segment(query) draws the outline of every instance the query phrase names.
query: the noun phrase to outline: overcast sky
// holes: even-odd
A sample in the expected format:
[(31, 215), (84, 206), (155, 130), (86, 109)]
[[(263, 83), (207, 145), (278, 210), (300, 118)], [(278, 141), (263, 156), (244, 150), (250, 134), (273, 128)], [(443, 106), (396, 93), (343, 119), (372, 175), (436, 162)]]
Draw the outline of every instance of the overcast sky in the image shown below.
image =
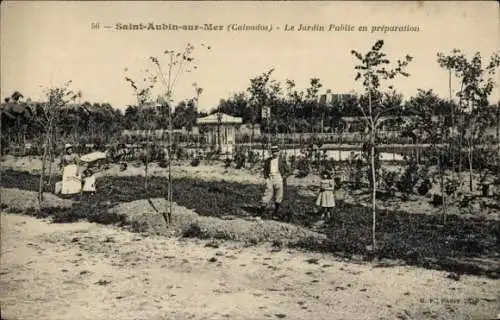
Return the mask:
[[(200, 109), (207, 110), (215, 107), (220, 99), (247, 89), (249, 79), (275, 67), (274, 80), (294, 79), (299, 88), (306, 88), (311, 77), (319, 77), (325, 89), (341, 93), (360, 89), (354, 81), (354, 58), (350, 52), (352, 48), (365, 53), (377, 39), (383, 39), (389, 58), (400, 58), (408, 53), (415, 58), (408, 70), (411, 76), (396, 82), (395, 87), (407, 97), (417, 93), (417, 88), (432, 89), (444, 97), (448, 97), (448, 75), (436, 63), (436, 52), (441, 51), (447, 53), (454, 48), (460, 49), (470, 56), (479, 50), (486, 58), (499, 50), (500, 28), (499, 10), (496, 2), (357, 2), (157, 2), (62, 2), (8, 1), (1, 4), (1, 92), (2, 98), (17, 90), (34, 100), (41, 100), (43, 87), (57, 86), (68, 80), (73, 80), (73, 88), (83, 91), (82, 101), (108, 102), (119, 109), (135, 102), (134, 93), (124, 78), (127, 74), (137, 79), (143, 69), (152, 68), (149, 56), (165, 57), (162, 53), (165, 49), (182, 50), (188, 42), (195, 45), (194, 55), (197, 69), (180, 77), (174, 94), (177, 101), (194, 96), (194, 82), (204, 89), (200, 102)], [(127, 31), (114, 29), (117, 23), (146, 23), (196, 25), (211, 24), (224, 26), (224, 31)], [(311, 31), (285, 31), (285, 25), (326, 25), (353, 25), (356, 30), (351, 32)], [(420, 32), (370, 32), (373, 25), (419, 26)], [(227, 31), (227, 24), (248, 25), (272, 25), (273, 31)], [(490, 101), (496, 102), (500, 99), (498, 87)], [(100, 22), (101, 30), (91, 30), (92, 22)], [(368, 32), (356, 31), (360, 25), (368, 25)], [(201, 42), (212, 47), (210, 51), (201, 46)], [(114, 27), (105, 30), (104, 24)]]

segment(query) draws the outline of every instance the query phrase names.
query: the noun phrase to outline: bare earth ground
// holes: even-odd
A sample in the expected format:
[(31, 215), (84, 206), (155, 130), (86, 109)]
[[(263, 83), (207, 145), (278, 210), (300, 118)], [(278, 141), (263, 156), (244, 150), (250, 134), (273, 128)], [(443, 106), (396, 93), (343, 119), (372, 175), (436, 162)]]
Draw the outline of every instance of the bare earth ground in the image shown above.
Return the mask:
[(203, 246), (207, 241), (189, 240), (159, 237), (145, 237), (116, 228), (87, 223), (52, 224), (31, 217), (2, 214), (2, 254), (1, 283), (2, 319), (136, 319), (307, 319), (490, 319), (500, 312), (499, 281), (466, 276), (457, 281), (445, 277), (446, 273), (406, 267), (378, 268), (368, 264), (351, 264), (328, 256), (287, 250), (272, 253), (270, 246), (244, 247), (237, 243), (224, 242), (217, 248)]
[[(355, 263), (331, 256), (285, 249), (280, 250), (268, 245), (248, 246), (241, 242), (219, 242), (133, 233), (114, 227), (81, 222), (69, 224), (57, 224), (27, 216), (2, 213), (1, 222), (2, 237), (0, 283), (1, 319), (227, 319), (492, 319), (500, 314), (500, 280), (463, 275), (457, 281), (448, 277), (448, 272), (423, 269), (408, 266), (380, 267), (373, 263)], [(261, 174), (211, 166), (185, 167), (174, 168), (174, 177), (195, 176), (199, 178), (254, 183), (261, 183)], [(17, 201), (20, 208), (33, 208), (35, 192), (11, 189), (2, 189), (2, 201)], [(39, 160), (6, 159), (1, 166), (33, 172), (39, 168)], [(299, 228), (282, 231), (280, 224), (269, 221), (265, 226), (291, 236), (306, 232)], [(123, 173), (114, 168), (104, 174), (110, 175), (138, 175), (145, 169), (131, 166)], [(145, 200), (117, 205), (116, 210), (138, 210)], [(72, 202), (48, 195), (47, 202), (52, 206), (69, 206)], [(305, 179), (291, 179), (290, 184), (301, 185), (316, 184), (317, 177)], [(238, 218), (233, 222), (237, 231), (242, 226), (259, 227), (259, 222), (246, 222)], [(151, 173), (164, 176), (166, 170), (152, 166)], [(176, 211), (185, 217), (196, 214), (179, 207)], [(198, 219), (209, 219), (211, 224), (221, 220), (210, 217), (194, 217)]]

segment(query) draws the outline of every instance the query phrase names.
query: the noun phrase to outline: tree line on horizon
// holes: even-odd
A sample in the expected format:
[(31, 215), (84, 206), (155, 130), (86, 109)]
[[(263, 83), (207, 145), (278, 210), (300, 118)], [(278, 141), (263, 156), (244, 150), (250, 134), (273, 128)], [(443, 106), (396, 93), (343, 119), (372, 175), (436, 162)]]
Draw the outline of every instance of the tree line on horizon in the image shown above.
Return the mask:
[[(318, 99), (323, 86), (319, 78), (311, 78), (308, 87), (303, 90), (298, 90), (294, 81), (290, 79), (280, 82), (272, 78), (274, 69), (270, 69), (251, 79), (247, 88), (228, 97), (220, 99), (218, 106), (206, 113), (197, 111), (197, 102), (204, 89), (195, 86), (195, 95), (176, 104), (171, 115), (173, 129), (185, 129), (189, 132), (195, 126), (197, 118), (219, 112), (242, 118), (244, 124), (252, 126), (259, 125), (262, 132), (279, 133), (316, 133), (343, 132), (342, 117), (364, 117), (363, 106), (369, 105), (367, 92), (344, 95), (344, 99), (332, 101), (328, 104)], [(498, 55), (494, 54), (487, 65), (483, 66), (479, 52), (469, 61), (459, 50), (455, 49), (447, 56), (440, 52), (437, 56), (437, 62), (449, 75), (450, 96), (446, 98), (440, 97), (430, 89), (419, 89), (417, 94), (406, 99), (392, 85), (384, 92), (377, 90), (372, 93), (373, 110), (383, 110), (383, 116), (416, 116), (430, 114), (443, 118), (443, 124), (445, 128), (455, 127), (459, 123), (454, 120), (463, 119), (472, 113), (487, 115), (483, 117), (483, 126), (495, 126), (499, 121), (499, 104), (488, 104), (488, 98), (495, 84), (492, 74), (496, 71), (500, 62)], [(55, 134), (66, 139), (92, 141), (99, 140), (106, 142), (116, 140), (123, 130), (165, 129), (169, 128), (170, 104), (149, 99), (127, 107), (123, 110), (113, 108), (112, 104), (69, 101), (57, 114)], [(25, 141), (34, 141), (44, 131), (43, 112), (45, 103), (26, 100), (21, 92), (15, 91), (10, 97), (6, 97), (1, 105), (2, 115), (3, 146), (14, 143), (21, 144)], [(451, 78), (453, 74), (461, 81), (461, 87), (457, 94), (458, 103), (451, 94)], [(264, 106), (270, 109), (270, 117), (265, 116), (262, 111)]]
[[(264, 103), (270, 108), (271, 116), (267, 120), (262, 113), (262, 107), (253, 105), (247, 92), (242, 91), (220, 100), (218, 107), (206, 112), (197, 112), (195, 98), (179, 102), (172, 111), (172, 129), (186, 129), (188, 133), (197, 124), (195, 119), (219, 112), (242, 118), (244, 125), (259, 125), (262, 132), (281, 133), (317, 133), (342, 132), (343, 128), (341, 121), (343, 117), (364, 117), (358, 106), (367, 97), (352, 95), (345, 95), (343, 100), (334, 100), (329, 104), (318, 102), (317, 96), (321, 85), (319, 79), (313, 78), (306, 94), (293, 90), (294, 82), (288, 79), (285, 90), (275, 81), (270, 88), (270, 99)], [(82, 103), (71, 103), (62, 110), (57, 119), (58, 135), (73, 140), (84, 140), (90, 143), (94, 141), (108, 142), (118, 138), (123, 130), (143, 130), (145, 126), (143, 118), (150, 119), (149, 128), (156, 129), (167, 129), (169, 124), (168, 107), (154, 103), (141, 109), (136, 105), (129, 105), (123, 110), (117, 109), (108, 103), (91, 103), (86, 101)], [(36, 120), (43, 117), (43, 103), (23, 99), (22, 93), (16, 91), (2, 103), (3, 146), (14, 143), (20, 145), (27, 141), (34, 141), (44, 131), (43, 122)], [(452, 109), (456, 118), (468, 115), (467, 109), (461, 108), (454, 102), (441, 98), (431, 90), (419, 90), (417, 94), (404, 101), (402, 95), (395, 92), (389, 93), (386, 104), (392, 108), (384, 116), (413, 116), (430, 111), (435, 116), (444, 116), (444, 125), (448, 127), (452, 126)], [(495, 126), (498, 122), (500, 106), (489, 104), (473, 111), (485, 115), (486, 126)], [(252, 79), (253, 83), (266, 79), (269, 71), (256, 78)]]

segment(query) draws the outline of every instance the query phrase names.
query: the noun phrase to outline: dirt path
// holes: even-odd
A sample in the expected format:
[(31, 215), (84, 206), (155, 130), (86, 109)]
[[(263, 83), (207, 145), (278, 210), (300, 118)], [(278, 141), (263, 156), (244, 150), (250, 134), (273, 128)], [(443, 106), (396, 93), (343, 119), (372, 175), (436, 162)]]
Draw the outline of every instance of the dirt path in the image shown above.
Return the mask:
[(14, 320), (45, 319), (93, 319), (135, 319), (309, 319), (472, 319), (494, 318), (500, 311), (499, 281), (463, 275), (459, 281), (446, 278), (446, 273), (406, 267), (375, 268), (371, 265), (352, 264), (326, 256), (287, 250), (272, 252), (270, 247), (263, 246), (243, 248), (241, 244), (225, 242), (217, 248), (204, 246), (209, 242), (202, 241), (143, 236), (118, 229), (89, 223), (55, 224), (25, 216), (2, 214), (1, 299), (2, 319)]

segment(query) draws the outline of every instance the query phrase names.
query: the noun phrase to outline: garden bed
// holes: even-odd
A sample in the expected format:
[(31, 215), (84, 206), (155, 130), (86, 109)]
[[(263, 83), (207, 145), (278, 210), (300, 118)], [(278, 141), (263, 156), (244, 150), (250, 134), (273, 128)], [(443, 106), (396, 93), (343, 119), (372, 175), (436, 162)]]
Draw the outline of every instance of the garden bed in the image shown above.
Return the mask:
[[(314, 235), (309, 236), (304, 233), (293, 245), (311, 250), (317, 250), (336, 253), (349, 257), (357, 257), (401, 260), (408, 264), (431, 268), (451, 270), (464, 273), (483, 274), (497, 278), (500, 274), (500, 266), (490, 263), (499, 260), (499, 237), (500, 227), (498, 221), (481, 218), (465, 218), (458, 215), (450, 215), (443, 227), (440, 215), (416, 214), (379, 209), (377, 223), (377, 238), (379, 249), (375, 255), (370, 249), (371, 239), (372, 216), (371, 209), (363, 206), (338, 201), (336, 224), (310, 230), (327, 236), (322, 238)], [(206, 181), (189, 178), (174, 179), (173, 200), (181, 207), (194, 211), (201, 216), (211, 218), (197, 225), (198, 219), (187, 226), (192, 230), (184, 235), (198, 236), (203, 233), (203, 225), (209, 226), (217, 224), (222, 218), (227, 219), (248, 218), (257, 206), (262, 192), (261, 186), (223, 181)], [(166, 197), (168, 179), (161, 177), (150, 177), (148, 193), (144, 191), (142, 179), (138, 181), (138, 177), (103, 177), (97, 181), (98, 193), (91, 198), (84, 198), (69, 209), (40, 212), (42, 216), (52, 215), (57, 222), (68, 222), (84, 219), (100, 223), (118, 223), (124, 225), (131, 225), (126, 216), (136, 209), (113, 211), (114, 207), (135, 201)], [(263, 224), (280, 226), (285, 225), (311, 229), (318, 218), (314, 211), (314, 197), (306, 195), (294, 186), (288, 186), (282, 209), (293, 216), (291, 224), (267, 221)], [(36, 191), (38, 179), (36, 175), (7, 170), (2, 176), (2, 185), (5, 187)], [(236, 239), (233, 234), (220, 232), (230, 224), (220, 225), (218, 231), (205, 233), (205, 237), (213, 237), (215, 232), (222, 238)], [(273, 236), (272, 231), (265, 236), (257, 237), (252, 241), (278, 241), (283, 235)], [(236, 228), (235, 234), (246, 228), (252, 233), (252, 226), (258, 224), (254, 221), (247, 221)], [(161, 225), (161, 214), (145, 214), (142, 219), (156, 219), (154, 224)], [(481, 265), (480, 261), (489, 261)]]

